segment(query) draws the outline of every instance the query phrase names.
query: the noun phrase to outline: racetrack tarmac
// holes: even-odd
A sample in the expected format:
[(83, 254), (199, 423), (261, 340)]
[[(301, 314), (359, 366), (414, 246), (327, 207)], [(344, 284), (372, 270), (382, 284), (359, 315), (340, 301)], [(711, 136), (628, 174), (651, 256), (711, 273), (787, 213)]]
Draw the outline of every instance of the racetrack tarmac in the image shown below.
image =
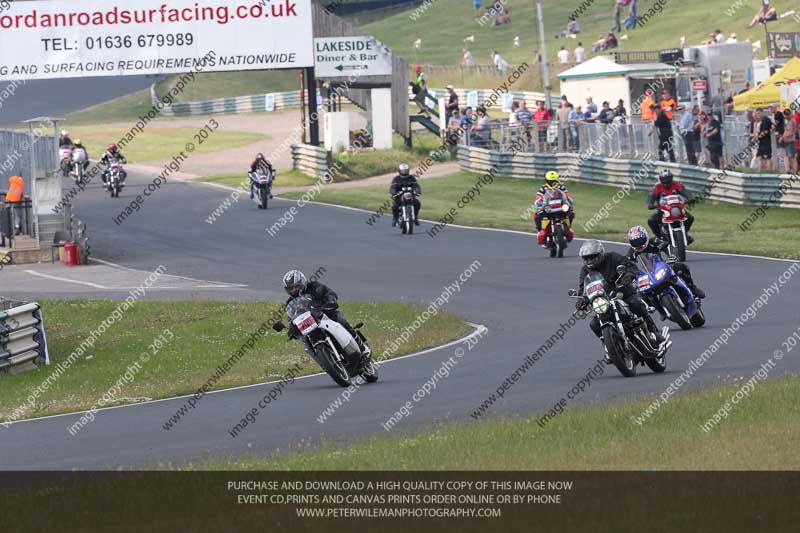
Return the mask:
[[(549, 259), (530, 234), (449, 227), (432, 239), (425, 232), (402, 237), (385, 216), (373, 227), (365, 223), (368, 213), (331, 206), (306, 205), (273, 238), (265, 231), (298, 202), (275, 199), (265, 213), (244, 197), (211, 225), (204, 221), (230, 193), (220, 188), (172, 180), (145, 200), (139, 210), (118, 226), (112, 220), (154, 177), (131, 174), (121, 198), (112, 199), (94, 183), (77, 199), (74, 212), (88, 224), (93, 254), (103, 260), (147, 273), (164, 264), (169, 274), (238, 285), (203, 293), (203, 297), (284, 299), (280, 276), (291, 267), (313, 272), (322, 265), (327, 271), (322, 280), (347, 300), (406, 301), (428, 306), (472, 264), (473, 273), (451, 297), (446, 309), (489, 329), (437, 385), (393, 431), (409, 431), (437, 421), (471, 421), (470, 414), (571, 316), (575, 304), (566, 291), (576, 285), (580, 263), (576, 257), (579, 241), (572, 244), (564, 260)], [(343, 391), (325, 375), (296, 380), (235, 438), (227, 432), (275, 386), (271, 383), (207, 395), (170, 431), (162, 426), (187, 400), (167, 400), (99, 411), (94, 422), (72, 437), (67, 430), (81, 415), (75, 414), (18, 422), (0, 430), (0, 469), (105, 469), (186, 465), (209, 457), (280, 453), (317, 445), (322, 438), (343, 441), (385, 432), (382, 426), (454, 354), (455, 345), (383, 365), (379, 383), (362, 387), (323, 424), (317, 418)], [(657, 376), (641, 366), (637, 378), (626, 379), (610, 366), (570, 406), (631, 396), (659, 394), (777, 279), (792, 262), (694, 252), (689, 259), (695, 278), (708, 294), (704, 307), (708, 321), (704, 328), (687, 332), (672, 327), (674, 344), (669, 354), (667, 372)], [(543, 412), (563, 396), (602, 358), (602, 348), (585, 321), (576, 323), (484, 416)], [(695, 373), (682, 390), (719, 383), (723, 379), (751, 375), (798, 325), (796, 298), (800, 277), (796, 274)], [(3, 295), (10, 298), (55, 297), (58, 289), (38, 295), (33, 287), (7, 287)], [(123, 298), (128, 292), (87, 288), (82, 297)], [(179, 287), (154, 297), (193, 297), (198, 293), (194, 287)], [(797, 358), (784, 358), (770, 377), (800, 368)], [(76, 297), (75, 291), (64, 291), (65, 297)]]

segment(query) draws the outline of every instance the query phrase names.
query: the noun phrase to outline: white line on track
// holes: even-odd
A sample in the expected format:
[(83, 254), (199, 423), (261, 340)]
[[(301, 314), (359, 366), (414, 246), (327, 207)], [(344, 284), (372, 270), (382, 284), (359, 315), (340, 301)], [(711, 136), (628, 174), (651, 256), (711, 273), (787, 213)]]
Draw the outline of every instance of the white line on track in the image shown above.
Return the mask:
[[(216, 288), (220, 287), (231, 288), (245, 288), (249, 286), (245, 284), (232, 283), (216, 281), (195, 279), (190, 277), (166, 273), (165, 275), (177, 278), (200, 283), (206, 283), (201, 287), (211, 287)], [(138, 272), (147, 274), (152, 273), (147, 271), (128, 267), (108, 261), (92, 257), (90, 260), (96, 262), (109, 266), (129, 271)]]
[[(438, 351), (468, 341), (477, 335), (484, 336), (489, 329), (484, 325), (467, 322), (474, 330), (463, 337), (438, 346), (380, 362), (381, 367), (382, 365)], [(193, 393), (180, 396), (146, 401), (122, 405), (100, 408), (93, 412), (97, 412), (134, 407), (150, 404), (166, 402), (193, 397)], [(17, 424), (78, 415), (89, 412), (91, 410), (83, 410), (74, 412), (51, 415), (8, 422), (0, 422), (5, 428)], [(224, 389), (209, 391), (204, 395), (210, 395), (257, 387), (278, 383), (282, 380), (271, 381), (245, 385)], [(294, 377), (295, 380), (307, 379), (328, 374), (321, 372), (313, 374)]]
[(23, 271), (31, 275), (49, 279), (58, 281), (78, 284), (95, 288), (109, 290), (109, 287), (89, 282), (76, 280), (55, 276), (44, 274), (30, 270), (25, 270)]

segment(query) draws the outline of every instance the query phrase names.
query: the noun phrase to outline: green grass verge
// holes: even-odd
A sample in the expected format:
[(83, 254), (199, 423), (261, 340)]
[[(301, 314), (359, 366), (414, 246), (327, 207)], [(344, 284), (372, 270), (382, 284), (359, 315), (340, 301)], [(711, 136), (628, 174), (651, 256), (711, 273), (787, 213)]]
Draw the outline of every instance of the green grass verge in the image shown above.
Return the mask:
[[(266, 139), (269, 137), (258, 133), (219, 130), (212, 133), (200, 145), (195, 137), (199, 129), (195, 127), (148, 127), (122, 150), (132, 164), (150, 161), (167, 161), (186, 150), (186, 145), (191, 142), (195, 147), (194, 154), (209, 153), (249, 145)], [(108, 144), (118, 141), (125, 136), (132, 126), (128, 123), (118, 123), (114, 124), (85, 126), (71, 129), (72, 139), (80, 138), (93, 157), (98, 157)]]
[(752, 392), (738, 403), (725, 420), (707, 433), (701, 428), (742, 385), (729, 384), (709, 390), (677, 395), (653, 417), (639, 426), (631, 421), (650, 405), (650, 398), (598, 407), (569, 408), (542, 428), (537, 423), (538, 417), (506, 417), (473, 423), (440, 425), (413, 434), (375, 437), (344, 446), (327, 443), (320, 449), (271, 458), (245, 457), (231, 460), (221, 459), (199, 465), (198, 469), (268, 471), (285, 470), (652, 470), (800, 470), (800, 456), (796, 448), (800, 432), (799, 426), (800, 377), (792, 376), (769, 382), (760, 382)]
[[(266, 317), (278, 306), (276, 302), (156, 301), (139, 301), (113, 325), (38, 398), (34, 407), (25, 411), (25, 418), (36, 417), (91, 408), (124, 375), (127, 370), (167, 327), (175, 337), (134, 374), (135, 379), (119, 391), (117, 398), (126, 398), (121, 403), (146, 398), (166, 398), (194, 392), (216, 373), (216, 368), (231, 357), (259, 327), (252, 317)], [(41, 301), (52, 364), (29, 372), (0, 378), (0, 421), (6, 420), (55, 369), (55, 365), (67, 359), (100, 323), (116, 309), (120, 302), (100, 300)], [(277, 334), (270, 329), (212, 388), (219, 389), (282, 378), (295, 363), (302, 367), (301, 375), (321, 371), (305, 354), (300, 342), (289, 342), (284, 334)], [(364, 330), (374, 350), (379, 354), (388, 347), (406, 325), (414, 321), (421, 309), (409, 305), (390, 303), (343, 303), (342, 308), (349, 320), (366, 322)], [(406, 354), (462, 337), (470, 327), (454, 315), (442, 313), (427, 321), (403, 347)]]
[[(203, 101), (221, 98), (230, 98), (240, 96), (292, 91), (300, 88), (299, 76), (300, 70), (278, 70), (276, 71), (253, 71), (231, 72), (203, 73), (196, 74), (194, 82), (190, 82), (175, 101), (182, 102)], [(157, 94), (162, 95), (166, 94), (175, 86), (178, 76), (173, 76), (160, 81), (156, 87)]]
[(134, 93), (101, 103), (91, 107), (66, 115), (63, 125), (68, 128), (74, 128), (78, 126), (117, 123), (128, 123), (128, 129), (134, 123), (138, 121), (140, 116), (147, 113), (152, 107), (149, 88)]
[[(796, 210), (772, 208), (745, 233), (736, 227), (752, 214), (752, 207), (718, 203), (704, 203), (694, 207), (692, 211), (696, 218), (692, 233), (695, 239), (691, 250), (763, 255), (772, 257), (800, 259), (800, 219)], [(505, 178), (495, 178), (492, 184), (483, 186), (481, 194), (465, 208), (458, 211), (455, 220), (456, 224), (517, 230), (534, 232), (534, 227), (530, 215), (523, 216), (533, 200), (540, 181)], [(576, 202), (576, 219), (574, 228), (577, 237), (622, 241), (626, 239), (628, 228), (638, 224), (644, 225), (651, 212), (645, 209), (646, 192), (634, 192), (614, 206), (607, 217), (586, 233), (580, 225), (592, 218), (620, 190), (614, 187), (569, 183), (569, 189)], [(480, 178), (479, 174), (461, 172), (452, 176), (423, 182), (422, 217), (429, 220), (440, 220), (449, 209), (456, 207), (456, 203)], [(387, 198), (386, 188), (381, 185), (343, 190), (324, 189), (315, 200), (373, 210), (377, 210)], [(300, 195), (292, 193), (284, 195), (293, 198)]]
[(405, 149), (403, 138), (396, 134), (393, 137), (393, 149), (377, 150), (369, 150), (348, 154), (344, 152), (334, 155), (334, 160), (340, 164), (340, 174), (351, 179), (361, 179), (389, 173), (396, 171), (399, 164), (412, 162), (416, 159), (425, 159), (431, 150), (438, 149), (441, 145), (441, 141), (438, 136), (426, 131), (413, 134), (412, 149)]
[[(275, 187), (292, 186), (309, 186), (315, 184), (319, 180), (296, 170), (291, 170), (283, 171), (279, 169), (277, 174), (277, 178), (274, 184)], [(247, 176), (243, 174), (229, 175), (216, 176), (199, 179), (197, 181), (204, 181), (208, 182), (219, 183), (233, 187), (237, 187), (248, 182)]]

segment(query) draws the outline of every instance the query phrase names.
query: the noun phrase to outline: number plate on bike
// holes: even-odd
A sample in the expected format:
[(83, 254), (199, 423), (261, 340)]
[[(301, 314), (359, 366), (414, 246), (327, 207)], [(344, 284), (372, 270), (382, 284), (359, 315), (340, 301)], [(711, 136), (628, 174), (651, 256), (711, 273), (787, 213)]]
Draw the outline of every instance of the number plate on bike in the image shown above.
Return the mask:
[(650, 288), (651, 285), (651, 281), (648, 276), (644, 275), (644, 276), (639, 277), (637, 281), (637, 288), (640, 289), (646, 289)]
[(311, 313), (307, 311), (293, 320), (293, 322), (298, 329), (302, 335), (306, 335), (318, 328), (318, 324), (311, 314)]
[(604, 284), (600, 281), (596, 281), (589, 284), (585, 289), (585, 293), (587, 297), (591, 297), (595, 294), (604, 291)]
[(404, 199), (413, 199), (413, 195), (414, 194), (406, 192), (408, 193), (404, 193), (403, 196)]
[(548, 204), (550, 209), (560, 210), (562, 208), (563, 202), (560, 200), (550, 200)]

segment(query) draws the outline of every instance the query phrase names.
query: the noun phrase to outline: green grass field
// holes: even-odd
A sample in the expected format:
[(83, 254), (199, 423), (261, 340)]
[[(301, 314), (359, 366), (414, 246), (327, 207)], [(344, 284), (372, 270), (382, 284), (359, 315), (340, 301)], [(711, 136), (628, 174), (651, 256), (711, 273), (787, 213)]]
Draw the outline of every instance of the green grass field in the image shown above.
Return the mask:
[[(248, 145), (269, 138), (265, 135), (248, 132), (214, 131), (200, 144), (195, 136), (200, 128), (186, 127), (148, 127), (134, 138), (122, 151), (131, 163), (139, 163), (149, 161), (168, 161), (185, 149), (188, 142), (195, 146), (195, 154), (209, 153)], [(80, 138), (92, 157), (98, 157), (110, 142), (118, 142), (130, 131), (131, 123), (115, 123), (115, 124), (74, 127), (70, 130), (73, 139)]]
[[(510, 24), (497, 27), (477, 24), (472, 2), (457, 0), (437, 0), (415, 21), (410, 18), (411, 10), (367, 25), (363, 28), (410, 62), (440, 65), (459, 65), (465, 44), (471, 51), (476, 64), (491, 64), (490, 52), (496, 50), (513, 65), (526, 61), (532, 64), (532, 49), (539, 49), (535, 2), (527, 0), (507, 0), (506, 5), (512, 18)], [(689, 45), (700, 44), (714, 29), (720, 29), (726, 36), (736, 32), (739, 41), (765, 39), (763, 27), (746, 28), (761, 3), (753, 0), (737, 11), (732, 0), (668, 0), (660, 13), (655, 13), (643, 27), (624, 31), (618, 37), (627, 33), (628, 39), (620, 41), (619, 49), (632, 51), (678, 48), (680, 36), (686, 36)], [(582, 5), (582, 0), (544, 1), (543, 12), (549, 63), (555, 63), (557, 50), (564, 44), (571, 52), (581, 40), (590, 58), (591, 43), (607, 33), (613, 25), (612, 1), (593, 2), (578, 18), (581, 28), (579, 39), (555, 39), (556, 35), (566, 28), (567, 18)], [(788, 17), (769, 24), (769, 31), (797, 31), (797, 21)], [(776, 0), (772, 3), (781, 13), (799, 7), (792, 0)], [(637, 1), (639, 16), (645, 15), (656, 0)], [(422, 40), (422, 50), (415, 50), (413, 42), (418, 38)], [(513, 47), (514, 36), (520, 36), (521, 47)], [(439, 80), (429, 79), (429, 85), (440, 86)], [(473, 35), (474, 43), (464, 43), (464, 39)], [(730, 17), (726, 10), (734, 7), (735, 13)], [(765, 57), (766, 43), (762, 42), (762, 57)], [(484, 7), (490, 4), (484, 0)]]
[[(742, 233), (736, 226), (752, 214), (752, 207), (718, 203), (696, 205), (692, 211), (697, 219), (691, 233), (696, 240), (689, 250), (694, 250), (763, 255), (773, 257), (800, 259), (800, 230), (800, 218), (796, 210), (773, 208), (748, 231)], [(525, 215), (534, 198), (539, 181), (495, 177), (493, 184), (483, 186), (480, 196), (457, 213), (454, 224), (509, 229), (534, 232), (534, 226), (529, 214)], [(621, 241), (626, 239), (628, 228), (638, 224), (644, 225), (650, 213), (645, 207), (646, 192), (633, 192), (610, 211), (609, 215), (588, 232), (583, 230), (581, 225), (592, 218), (618, 192), (618, 188), (574, 183), (568, 183), (569, 189), (576, 202), (576, 218), (574, 228), (577, 237)], [(477, 181), (481, 175), (472, 173), (460, 173), (449, 177), (422, 181), (423, 196), (421, 217), (430, 220), (440, 220)], [(386, 188), (381, 185), (343, 190), (323, 190), (316, 200), (372, 210), (377, 210), (387, 199)], [(300, 194), (290, 193), (286, 197), (295, 198)], [(389, 224), (391, 219), (387, 216), (382, 223)]]
[[(121, 389), (113, 404), (128, 403), (146, 399), (166, 398), (194, 392), (215, 374), (217, 366), (228, 360), (260, 326), (252, 317), (267, 317), (279, 306), (279, 302), (223, 302), (194, 300), (190, 301), (141, 301), (136, 303), (52, 384), (38, 399), (35, 407), (25, 410), (24, 418), (36, 417), (91, 408), (126, 372), (165, 330), (170, 330), (172, 338), (134, 373), (135, 379)], [(120, 303), (104, 300), (41, 301), (52, 365), (0, 379), (0, 421), (5, 421), (55, 369), (55, 365), (67, 359), (100, 323), (114, 311)], [(302, 368), (300, 375), (321, 371), (304, 353), (301, 343), (288, 341), (285, 335), (270, 330), (212, 387), (218, 389), (278, 379), (296, 364)], [(342, 303), (343, 311), (353, 323), (365, 321), (364, 332), (376, 352), (381, 353), (421, 311), (413, 306), (391, 303)], [(428, 320), (401, 349), (405, 354), (458, 338), (469, 331), (469, 326), (454, 315), (442, 313)]]
[[(299, 77), (301, 70), (277, 70), (275, 71), (254, 71), (203, 73), (196, 74), (195, 81), (188, 84), (182, 93), (174, 101), (183, 102), (202, 101), (223, 98), (237, 97), (237, 96), (291, 91), (300, 89)], [(168, 77), (158, 83), (156, 90), (157, 94), (162, 95), (167, 94), (175, 85), (176, 77)]]
[(503, 418), (469, 423), (440, 425), (409, 434), (386, 434), (345, 445), (329, 442), (318, 449), (270, 458), (256, 457), (222, 458), (198, 465), (197, 469), (263, 471), (336, 470), (631, 470), (800, 470), (800, 458), (796, 445), (800, 436), (800, 426), (796, 422), (800, 414), (800, 376), (792, 376), (769, 382), (761, 382), (715, 427), (706, 432), (701, 428), (743, 384), (731, 382), (716, 388), (677, 395), (640, 426), (633, 422), (650, 404), (650, 398), (597, 407), (568, 406), (564, 411), (541, 427), (537, 421), (540, 416)]

